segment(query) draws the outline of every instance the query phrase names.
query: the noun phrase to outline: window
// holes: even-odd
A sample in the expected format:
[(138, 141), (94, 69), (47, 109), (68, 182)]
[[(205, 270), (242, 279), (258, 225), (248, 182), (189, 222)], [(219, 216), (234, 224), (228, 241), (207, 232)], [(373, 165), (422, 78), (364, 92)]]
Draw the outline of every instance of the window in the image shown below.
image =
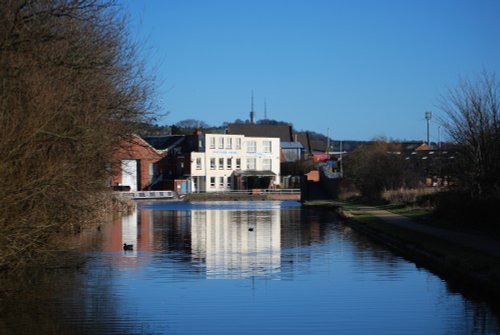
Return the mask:
[(197, 157), (196, 160), (196, 168), (197, 170), (201, 170), (202, 168), (202, 161), (201, 157)]
[(230, 169), (228, 170), (232, 169), (232, 158), (228, 158), (227, 161), (227, 169)]
[(226, 148), (228, 149), (232, 149), (232, 139), (230, 136), (228, 139), (227, 137), (226, 144)]
[(263, 141), (263, 152), (266, 153), (271, 153), (272, 151), (272, 142), (270, 141)]
[(224, 139), (223, 137), (219, 137), (218, 140), (218, 147), (219, 149), (223, 149), (224, 147)]
[(254, 141), (248, 141), (247, 144), (247, 152), (250, 153), (255, 153), (256, 151), (256, 142)]
[(232, 188), (231, 182), (231, 178), (229, 176), (227, 179), (227, 188), (230, 189)]
[(237, 158), (236, 161), (236, 169), (241, 169), (241, 158)]
[(214, 149), (215, 147), (215, 137), (211, 137), (209, 138), (210, 140), (210, 148)]
[(222, 188), (224, 188), (224, 177), (220, 177), (219, 180), (219, 186)]
[(213, 188), (215, 187), (215, 177), (210, 177), (210, 187)]
[(218, 167), (220, 169), (224, 169), (224, 158), (219, 158), (219, 162)]
[(256, 168), (256, 159), (254, 158), (247, 158), (247, 169), (250, 170), (255, 170)]
[(210, 169), (214, 170), (216, 167), (216, 165), (215, 158), (210, 158)]
[(236, 138), (236, 149), (241, 149), (241, 138)]
[(263, 170), (272, 170), (272, 160), (270, 159), (263, 159)]

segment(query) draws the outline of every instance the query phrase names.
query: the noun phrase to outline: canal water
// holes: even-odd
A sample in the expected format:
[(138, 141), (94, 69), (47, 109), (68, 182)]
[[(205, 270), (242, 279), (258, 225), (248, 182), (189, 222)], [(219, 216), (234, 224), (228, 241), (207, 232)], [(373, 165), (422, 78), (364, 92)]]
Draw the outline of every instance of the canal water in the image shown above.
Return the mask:
[[(484, 302), (471, 300), (450, 289), (445, 281), (353, 231), (331, 212), (317, 209), (303, 209), (298, 202), (215, 202), (193, 203), (153, 202), (139, 204), (136, 211), (103, 227), (83, 251), (88, 260), (77, 270), (62, 269), (33, 274), (8, 285), (8, 293), (1, 296), (0, 333), (13, 334), (500, 334), (500, 321), (495, 311)], [(123, 251), (122, 243), (134, 244), (134, 251)]]

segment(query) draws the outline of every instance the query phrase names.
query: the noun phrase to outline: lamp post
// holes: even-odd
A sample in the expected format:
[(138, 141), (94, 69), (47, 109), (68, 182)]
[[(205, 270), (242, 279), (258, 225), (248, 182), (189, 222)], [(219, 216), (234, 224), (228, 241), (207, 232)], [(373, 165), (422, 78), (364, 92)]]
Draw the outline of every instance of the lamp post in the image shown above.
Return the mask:
[(432, 117), (432, 112), (425, 112), (425, 118), (427, 122), (427, 143), (429, 147), (430, 145), (430, 121)]
[(343, 175), (343, 162), (342, 157), (343, 153), (342, 144), (342, 140), (340, 140), (340, 176), (342, 179)]

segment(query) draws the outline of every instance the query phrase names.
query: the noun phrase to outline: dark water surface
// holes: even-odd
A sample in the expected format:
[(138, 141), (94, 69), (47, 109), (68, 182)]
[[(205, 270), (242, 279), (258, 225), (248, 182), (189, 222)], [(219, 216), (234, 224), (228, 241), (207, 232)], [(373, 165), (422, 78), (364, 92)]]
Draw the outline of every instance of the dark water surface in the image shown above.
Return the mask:
[[(301, 208), (297, 202), (242, 202), (166, 203), (140, 203), (137, 212), (107, 225), (84, 251), (90, 260), (79, 270), (60, 270), (31, 275), (12, 283), (1, 282), (8, 293), (1, 296), (0, 333), (15, 334), (500, 334), (500, 319), (486, 303), (469, 300), (460, 294), (449, 290), (446, 282), (354, 232), (330, 212)], [(123, 252), (123, 242), (134, 244), (134, 251)]]

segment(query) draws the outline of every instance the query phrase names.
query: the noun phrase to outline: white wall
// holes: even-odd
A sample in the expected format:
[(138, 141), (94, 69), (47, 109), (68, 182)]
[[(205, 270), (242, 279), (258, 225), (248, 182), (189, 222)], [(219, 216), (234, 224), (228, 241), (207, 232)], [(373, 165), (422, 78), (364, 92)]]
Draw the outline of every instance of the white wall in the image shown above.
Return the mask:
[[(235, 185), (232, 176), (235, 170), (247, 171), (247, 159), (255, 159), (256, 164), (255, 170), (264, 171), (264, 159), (271, 159), (271, 171), (276, 174), (275, 180), (277, 185), (279, 184), (280, 166), (280, 142), (279, 138), (272, 138), (256, 137), (248, 138), (242, 135), (214, 134), (205, 134), (205, 152), (191, 152), (191, 176), (195, 179), (202, 176), (206, 177), (202, 185), (197, 185), (197, 189), (201, 191), (224, 191), (234, 189)], [(256, 150), (252, 153), (247, 152), (247, 146), (249, 141), (255, 141), (256, 146)], [(264, 141), (271, 141), (271, 148), (270, 152), (264, 152)], [(197, 166), (197, 158), (201, 159), (202, 165), (200, 169)], [(211, 168), (211, 159), (215, 159), (215, 169)], [(240, 168), (236, 167), (237, 158), (241, 160)], [(236, 147), (238, 140), (241, 141), (241, 148)], [(215, 178), (215, 184), (211, 186), (211, 178)], [(232, 165), (228, 168), (228, 159), (231, 159)], [(223, 177), (223, 186), (219, 183)], [(223, 165), (221, 169), (220, 162), (221, 158)], [(222, 138), (223, 143), (223, 147), (220, 146)], [(211, 146), (212, 142), (216, 145)]]

